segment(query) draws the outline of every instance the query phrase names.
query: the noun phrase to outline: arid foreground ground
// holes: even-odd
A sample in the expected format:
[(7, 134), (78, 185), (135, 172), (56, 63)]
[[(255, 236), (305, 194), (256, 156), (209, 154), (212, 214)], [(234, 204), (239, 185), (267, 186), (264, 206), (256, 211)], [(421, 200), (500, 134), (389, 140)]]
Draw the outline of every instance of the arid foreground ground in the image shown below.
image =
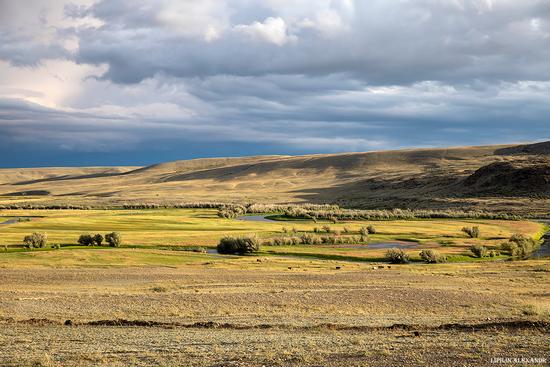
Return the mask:
[(7, 262), (0, 269), (0, 361), (2, 366), (77, 366), (100, 365), (107, 366), (150, 365), (213, 366), (312, 365), (343, 366), (436, 365), (440, 366), (491, 365), (492, 358), (545, 358), (549, 360), (549, 300), (550, 266), (546, 260), (429, 265), (389, 265), (250, 256), (236, 257), (220, 263), (207, 261), (172, 267), (78, 267), (16, 266)]

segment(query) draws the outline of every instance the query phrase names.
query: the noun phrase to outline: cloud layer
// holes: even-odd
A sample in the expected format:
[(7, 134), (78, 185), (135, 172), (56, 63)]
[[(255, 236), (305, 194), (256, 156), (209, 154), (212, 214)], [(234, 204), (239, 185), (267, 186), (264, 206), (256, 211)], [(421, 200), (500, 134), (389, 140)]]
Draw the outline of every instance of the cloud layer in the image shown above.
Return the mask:
[[(29, 155), (22, 161), (31, 164), (63, 164), (63, 154), (112, 154), (113, 163), (131, 151), (135, 163), (209, 155), (209, 151), (195, 146), (210, 147), (211, 155), (237, 154), (329, 152), (423, 146), (464, 145), (550, 139), (550, 2), (543, 0), (409, 0), (405, 1), (299, 0), (242, 0), (76, 1), (60, 0), (19, 4), (6, 0), (0, 0), (0, 145), (0, 164), (11, 165), (2, 149)], [(57, 152), (55, 160), (41, 160), (36, 151)], [(242, 152), (234, 148), (242, 143)]]

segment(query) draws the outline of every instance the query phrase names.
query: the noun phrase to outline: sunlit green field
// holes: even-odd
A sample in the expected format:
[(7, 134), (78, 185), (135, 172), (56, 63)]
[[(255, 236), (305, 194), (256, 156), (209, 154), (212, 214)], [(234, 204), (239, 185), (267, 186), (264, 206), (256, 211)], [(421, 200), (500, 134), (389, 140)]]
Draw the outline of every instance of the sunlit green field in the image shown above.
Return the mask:
[[(537, 238), (543, 233), (544, 228), (542, 224), (526, 221), (470, 220), (407, 220), (333, 223), (306, 221), (282, 221), (266, 222), (219, 218), (215, 209), (163, 209), (158, 210), (12, 210), (0, 212), (0, 223), (19, 218), (31, 218), (8, 224), (0, 224), (0, 245), (6, 245), (9, 252), (21, 248), (23, 237), (33, 232), (42, 232), (48, 234), (48, 243), (66, 246), (75, 245), (80, 234), (93, 233), (121, 232), (124, 247), (138, 247), (131, 251), (127, 249), (84, 249), (76, 247), (64, 247), (55, 254), (41, 254), (41, 249), (23, 253), (0, 253), (0, 263), (8, 261), (42, 259), (49, 264), (63, 263), (69, 255), (78, 263), (133, 265), (144, 264), (170, 265), (205, 261), (213, 257), (218, 260), (220, 255), (195, 253), (188, 251), (166, 251), (166, 248), (179, 248), (189, 246), (215, 247), (222, 236), (229, 235), (241, 235), (256, 234), (263, 238), (282, 236), (284, 232), (313, 233), (314, 229), (329, 226), (330, 230), (357, 234), (360, 228), (371, 224), (376, 227), (377, 233), (369, 236), (369, 243), (392, 242), (417, 242), (417, 246), (405, 250), (414, 261), (422, 248), (435, 248), (443, 254), (450, 255), (454, 261), (474, 261), (469, 255), (468, 247), (472, 244), (480, 244), (493, 249), (516, 232)], [(345, 260), (376, 261), (382, 259), (386, 250), (371, 248), (367, 245), (299, 245), (295, 246), (262, 246), (260, 256), (287, 256), (326, 260)], [(479, 226), (481, 234), (480, 238), (470, 239), (460, 229), (465, 226)]]

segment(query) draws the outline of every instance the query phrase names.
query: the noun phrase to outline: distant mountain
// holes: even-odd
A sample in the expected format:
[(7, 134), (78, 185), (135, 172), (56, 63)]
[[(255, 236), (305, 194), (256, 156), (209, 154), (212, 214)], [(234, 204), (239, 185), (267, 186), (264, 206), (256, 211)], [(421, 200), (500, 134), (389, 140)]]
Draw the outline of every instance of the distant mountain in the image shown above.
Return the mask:
[(65, 203), (96, 205), (128, 203), (234, 202), (286, 203), (291, 202), (335, 203), (348, 207), (375, 208), (470, 208), (515, 211), (548, 212), (550, 200), (549, 180), (550, 158), (550, 142), (515, 146), (460, 147), (440, 149), (416, 149), (360, 153), (328, 154), (296, 156), (265, 156), (234, 158), (212, 158), (169, 162), (145, 167), (0, 169), (0, 203), (60, 204)]

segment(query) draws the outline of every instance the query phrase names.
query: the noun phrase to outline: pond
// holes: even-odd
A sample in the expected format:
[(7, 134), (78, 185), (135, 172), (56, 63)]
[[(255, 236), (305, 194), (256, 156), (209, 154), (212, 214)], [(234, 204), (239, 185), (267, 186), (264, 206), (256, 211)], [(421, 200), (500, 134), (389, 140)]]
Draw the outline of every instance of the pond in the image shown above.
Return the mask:
[(392, 241), (387, 241), (385, 242), (378, 242), (366, 244), (358, 245), (320, 245), (326, 247), (336, 248), (355, 249), (389, 249), (391, 248), (410, 249), (418, 246), (418, 243), (414, 242)]
[(543, 242), (539, 249), (532, 254), (531, 257), (536, 259), (544, 257), (549, 257), (550, 255), (550, 232), (547, 232), (543, 237)]
[[(0, 225), (6, 225), (13, 224), (21, 222), (25, 222), (33, 220), (34, 218), (38, 218), (40, 217), (26, 216), (21, 216), (23, 217), (14, 218), (1, 222), (0, 222)], [(0, 221), (3, 219), (1, 218), (0, 218)]]
[(240, 216), (235, 219), (238, 220), (247, 221), (260, 222), (275, 222), (274, 220), (266, 218), (266, 216), (262, 215), (248, 215), (246, 216)]

